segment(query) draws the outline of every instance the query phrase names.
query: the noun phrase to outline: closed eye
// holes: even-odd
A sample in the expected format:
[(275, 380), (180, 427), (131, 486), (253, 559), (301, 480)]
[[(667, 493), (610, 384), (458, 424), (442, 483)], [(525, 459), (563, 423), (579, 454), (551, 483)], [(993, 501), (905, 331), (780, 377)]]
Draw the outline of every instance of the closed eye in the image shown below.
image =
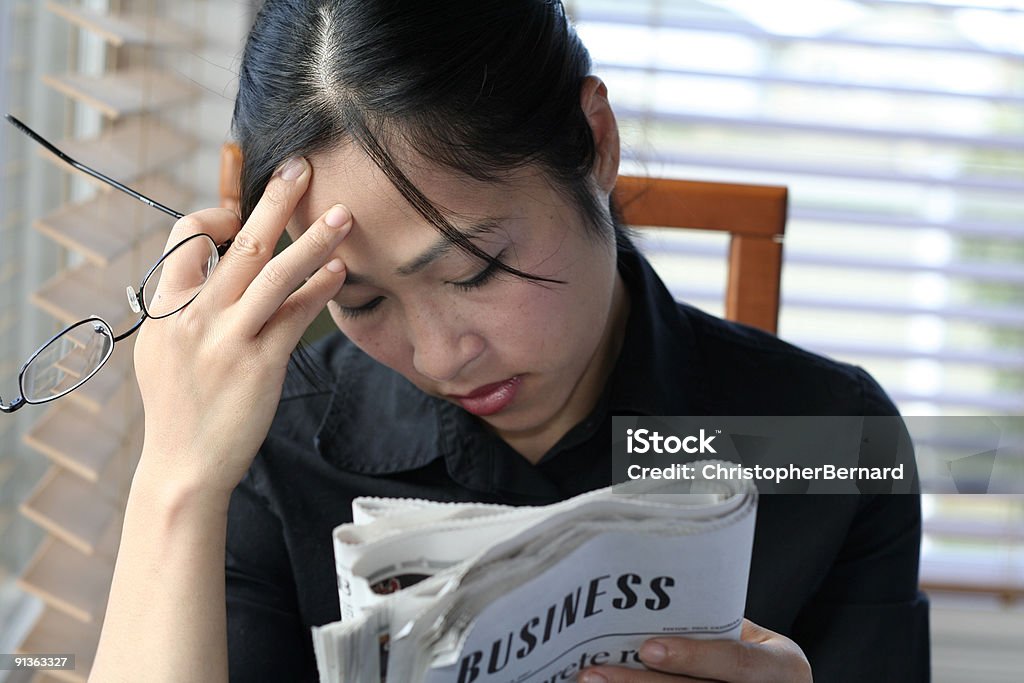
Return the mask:
[(378, 296), (367, 303), (357, 307), (337, 306), (345, 319), (354, 319), (370, 313), (384, 300), (384, 296)]
[[(492, 280), (502, 268), (502, 258), (507, 250), (502, 250), (498, 255), (488, 262), (487, 266), (476, 275), (466, 280), (454, 281), (446, 281), (450, 284), (463, 291), (471, 291), (482, 287)], [(373, 311), (385, 300), (385, 296), (379, 296), (362, 305), (355, 307), (350, 307), (339, 305), (338, 307), (344, 319), (355, 319), (369, 314)]]
[(479, 273), (468, 280), (454, 281), (449, 281), (449, 283), (464, 291), (468, 291), (479, 288), (491, 281), (497, 273), (501, 270), (502, 258), (505, 254), (506, 250), (502, 250), (497, 256), (490, 260), (487, 266)]

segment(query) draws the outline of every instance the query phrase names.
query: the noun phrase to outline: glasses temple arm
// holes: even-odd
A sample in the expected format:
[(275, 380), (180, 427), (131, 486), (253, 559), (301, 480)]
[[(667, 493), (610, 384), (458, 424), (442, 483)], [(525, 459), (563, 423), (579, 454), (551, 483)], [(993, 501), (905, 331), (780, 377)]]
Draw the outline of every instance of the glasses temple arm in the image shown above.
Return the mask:
[(6, 114), (5, 118), (13, 125), (60, 159), (75, 168), (115, 188), (153, 208), (163, 212), (177, 219), (182, 218), (184, 214), (172, 209), (93, 169), (75, 160), (60, 150), (11, 114)]

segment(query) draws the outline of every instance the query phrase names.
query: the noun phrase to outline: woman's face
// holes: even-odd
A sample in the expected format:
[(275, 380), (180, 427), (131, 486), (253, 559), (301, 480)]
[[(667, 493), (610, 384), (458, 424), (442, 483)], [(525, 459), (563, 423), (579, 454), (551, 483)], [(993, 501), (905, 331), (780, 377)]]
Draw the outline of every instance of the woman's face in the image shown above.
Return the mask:
[(347, 282), (327, 308), (340, 330), (370, 356), (401, 374), (424, 392), (459, 405), (482, 420), (524, 455), (534, 461), (593, 407), (616, 356), (626, 314), (626, 297), (617, 271), (613, 239), (600, 239), (587, 229), (577, 211), (537, 169), (523, 169), (501, 183), (483, 183), (452, 174), (426, 162), (402, 164), (410, 178), (480, 250), (521, 271), (566, 284), (534, 282), (510, 275), (455, 247), (409, 205), (379, 169), (353, 145), (312, 157), (313, 180), (288, 229), (293, 238), (336, 202), (346, 205), (354, 217), (353, 229), (336, 253), (347, 267)]

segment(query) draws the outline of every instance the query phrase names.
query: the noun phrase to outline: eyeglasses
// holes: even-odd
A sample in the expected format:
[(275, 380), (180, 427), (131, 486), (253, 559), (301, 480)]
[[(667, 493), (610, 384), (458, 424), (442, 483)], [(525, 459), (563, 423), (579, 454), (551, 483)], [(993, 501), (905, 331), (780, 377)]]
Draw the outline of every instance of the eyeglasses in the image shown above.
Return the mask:
[[(160, 319), (177, 313), (194, 300), (206, 283), (215, 267), (230, 245), (230, 240), (220, 245), (208, 234), (202, 233), (187, 237), (164, 253), (148, 271), (137, 288), (127, 287), (128, 302), (131, 310), (142, 315), (125, 333), (115, 335), (109, 323), (97, 316), (90, 316), (65, 328), (39, 347), (22, 366), (18, 378), (20, 395), (6, 406), (0, 397), (0, 412), (11, 413), (28, 404), (41, 404), (60, 398), (80, 387), (100, 370), (110, 357), (115, 343), (132, 335), (147, 318)], [(9, 113), (5, 118), (21, 131), (69, 165), (177, 219), (184, 215), (71, 158)]]

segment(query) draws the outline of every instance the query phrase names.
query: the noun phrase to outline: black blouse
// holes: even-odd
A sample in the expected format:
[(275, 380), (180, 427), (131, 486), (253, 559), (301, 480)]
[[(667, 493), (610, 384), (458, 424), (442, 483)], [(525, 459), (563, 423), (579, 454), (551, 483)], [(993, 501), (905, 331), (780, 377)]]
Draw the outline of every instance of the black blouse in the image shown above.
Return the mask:
[[(515, 504), (548, 504), (611, 483), (612, 415), (895, 415), (897, 411), (884, 392), (864, 370), (816, 356), (752, 328), (726, 322), (674, 300), (642, 255), (620, 250), (619, 269), (629, 290), (631, 309), (620, 357), (596, 408), (534, 466), (456, 405), (425, 395), (399, 375), (369, 358), (338, 333), (318, 346), (337, 381), (331, 390), (317, 390), (290, 374), (274, 424), (249, 471), (232, 496), (229, 510), (226, 567), (230, 680), (239, 682), (318, 681), (309, 627), (340, 619), (331, 534), (334, 527), (351, 519), (351, 500), (359, 494)], [(764, 495), (759, 502), (746, 614), (751, 621), (795, 639), (810, 659), (816, 681), (927, 681), (929, 677), (928, 604), (917, 588), (921, 505), (917, 495)]]

